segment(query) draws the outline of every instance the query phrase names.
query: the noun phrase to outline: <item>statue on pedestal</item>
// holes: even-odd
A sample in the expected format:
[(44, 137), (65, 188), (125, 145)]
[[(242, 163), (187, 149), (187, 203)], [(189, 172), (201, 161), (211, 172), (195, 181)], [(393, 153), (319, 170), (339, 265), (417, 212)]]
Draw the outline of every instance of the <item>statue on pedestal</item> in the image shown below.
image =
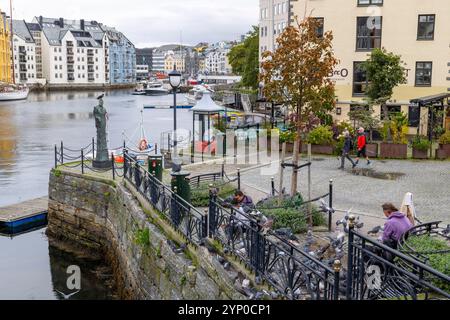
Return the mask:
[(98, 105), (94, 107), (94, 113), (95, 123), (97, 131), (97, 139), (96, 154), (95, 159), (93, 162), (93, 168), (99, 168), (105, 169), (111, 167), (111, 162), (109, 159), (107, 141), (106, 125), (107, 121), (107, 111), (103, 106), (104, 102), (103, 101), (104, 93), (97, 98), (99, 101)]

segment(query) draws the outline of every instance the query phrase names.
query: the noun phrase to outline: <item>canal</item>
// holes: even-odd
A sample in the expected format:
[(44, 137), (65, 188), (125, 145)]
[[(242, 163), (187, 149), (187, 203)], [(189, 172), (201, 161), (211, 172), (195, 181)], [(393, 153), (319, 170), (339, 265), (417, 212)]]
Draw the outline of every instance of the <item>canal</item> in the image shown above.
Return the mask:
[[(102, 92), (90, 92), (64, 93), (31, 93), (27, 101), (9, 102), (0, 102), (0, 207), (47, 195), (49, 172), (54, 164), (54, 145), (63, 140), (67, 147), (78, 149), (88, 144), (95, 135), (95, 127), (92, 111), (97, 102), (96, 97)], [(68, 277), (67, 268), (72, 265), (80, 266), (81, 274), (81, 291), (69, 298), (74, 299), (117, 299), (115, 287), (111, 276), (112, 272), (99, 257), (84, 256), (47, 237), (43, 228), (10, 238), (0, 233), (0, 299), (65, 299), (64, 294), (71, 293), (66, 284)], [(110, 146), (114, 148), (123, 145), (123, 131), (130, 138), (140, 125), (142, 105), (169, 105), (173, 103), (171, 95), (159, 97), (134, 96), (127, 90), (107, 92), (104, 101), (109, 115), (108, 132)], [(145, 132), (150, 143), (159, 143), (161, 133), (170, 130), (173, 126), (173, 109), (145, 109), (143, 113)], [(192, 114), (187, 110), (177, 109), (178, 127), (189, 129), (192, 122)], [(183, 95), (178, 95), (178, 103), (185, 103)]]

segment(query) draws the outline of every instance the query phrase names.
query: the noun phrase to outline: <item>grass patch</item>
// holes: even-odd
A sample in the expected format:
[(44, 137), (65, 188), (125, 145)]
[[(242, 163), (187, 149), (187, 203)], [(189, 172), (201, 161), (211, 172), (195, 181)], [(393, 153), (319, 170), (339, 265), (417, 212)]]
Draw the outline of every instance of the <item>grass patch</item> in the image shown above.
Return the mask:
[[(210, 187), (209, 183), (203, 183), (197, 188), (192, 188), (191, 193), (191, 202), (193, 206), (198, 207), (208, 207), (209, 203), (209, 187)], [(236, 187), (232, 183), (228, 183), (223, 186), (223, 182), (217, 182), (212, 184), (214, 187), (219, 189), (218, 196), (222, 198), (226, 198), (235, 193)]]
[(139, 245), (144, 248), (148, 248), (150, 244), (150, 238), (149, 240), (150, 232), (150, 231), (148, 227), (144, 228), (146, 229), (139, 229), (135, 231), (134, 237), (135, 243)]
[[(410, 236), (408, 240), (406, 241), (407, 245), (417, 252), (425, 255), (429, 259), (428, 264), (434, 269), (450, 277), (450, 253), (440, 253), (432, 254), (427, 252), (441, 251), (450, 250), (450, 247), (446, 241), (432, 236), (424, 235), (426, 236)], [(450, 284), (439, 280), (434, 280), (433, 284), (445, 291), (450, 293)]]
[[(278, 202), (278, 198), (271, 198), (258, 204), (257, 207), (263, 214), (274, 219), (273, 229), (286, 228), (291, 228), (294, 233), (303, 233), (307, 231), (309, 222), (308, 213), (308, 205), (303, 205), (303, 199), (300, 194), (294, 197), (284, 198), (281, 203), (281, 206)], [(319, 211), (316, 206), (312, 205), (312, 212), (313, 226), (321, 226), (326, 224), (326, 220), (322, 212)]]

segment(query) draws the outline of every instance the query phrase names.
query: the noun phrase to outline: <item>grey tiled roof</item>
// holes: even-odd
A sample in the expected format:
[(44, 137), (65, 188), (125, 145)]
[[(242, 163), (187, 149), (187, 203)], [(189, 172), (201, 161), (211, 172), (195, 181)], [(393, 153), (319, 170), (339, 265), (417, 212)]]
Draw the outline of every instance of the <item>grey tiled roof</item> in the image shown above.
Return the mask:
[(24, 20), (14, 20), (12, 21), (13, 29), (13, 33), (17, 36), (21, 38), (27, 43), (34, 43), (34, 40), (26, 23)]

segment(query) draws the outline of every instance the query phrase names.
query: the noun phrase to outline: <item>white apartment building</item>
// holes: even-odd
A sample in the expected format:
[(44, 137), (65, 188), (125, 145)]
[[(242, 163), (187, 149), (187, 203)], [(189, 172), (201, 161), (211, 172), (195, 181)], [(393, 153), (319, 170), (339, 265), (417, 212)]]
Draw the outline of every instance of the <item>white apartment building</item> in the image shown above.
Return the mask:
[(232, 74), (232, 69), (228, 58), (228, 54), (230, 51), (230, 49), (213, 49), (206, 54), (205, 63), (205, 71), (209, 74)]
[(103, 41), (96, 41), (90, 32), (86, 31), (84, 25), (79, 26), (70, 21), (62, 19), (52, 19), (39, 17), (35, 18), (35, 22), (39, 23), (42, 29), (43, 36), (41, 41), (42, 46), (43, 75), (50, 85), (68, 85), (106, 84), (105, 73), (105, 51), (103, 45)]
[(15, 83), (28, 84), (33, 84), (37, 82), (36, 51), (36, 45), (33, 37), (24, 20), (13, 20), (13, 56), (15, 79)]
[(260, 49), (260, 58), (263, 51), (273, 51), (276, 47), (276, 39), (289, 24), (291, 13), (291, 2), (294, 0), (259, 0), (260, 14), (259, 31)]
[(158, 51), (157, 49), (153, 52), (152, 63), (152, 71), (155, 72), (165, 72), (165, 62), (166, 52)]

